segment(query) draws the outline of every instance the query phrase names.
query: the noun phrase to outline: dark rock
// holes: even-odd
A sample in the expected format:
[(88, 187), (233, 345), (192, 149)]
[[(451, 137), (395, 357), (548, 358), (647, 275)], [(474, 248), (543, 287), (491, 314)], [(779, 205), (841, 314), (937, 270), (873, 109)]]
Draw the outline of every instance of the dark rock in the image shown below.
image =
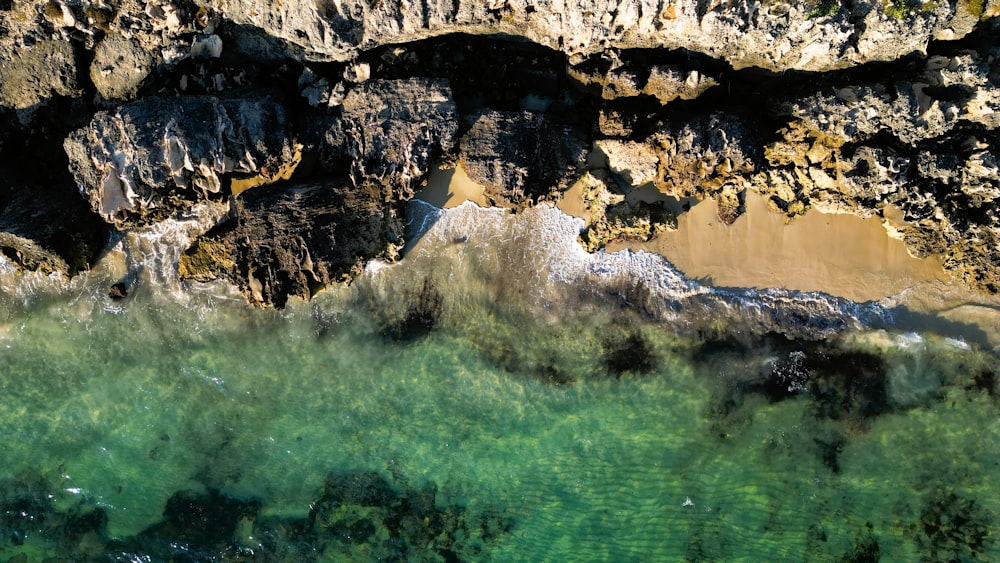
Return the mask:
[(128, 296), (128, 290), (127, 285), (123, 282), (118, 282), (111, 286), (109, 293), (109, 297), (113, 300), (121, 300)]
[(487, 111), (471, 117), (471, 126), (460, 142), (460, 162), (470, 178), (485, 187), (485, 194), (493, 205), (520, 207), (545, 199), (567, 188), (582, 167), (586, 151), (583, 141), (576, 136), (573, 131), (553, 123), (543, 114), (528, 112), (509, 112)]
[(98, 112), (88, 127), (73, 132), (63, 144), (70, 161), (70, 168), (82, 192), (96, 212), (119, 228), (141, 225), (168, 217), (206, 199), (223, 196), (231, 190), (227, 180), (237, 175), (248, 177), (267, 175), (268, 169), (289, 166), (296, 158), (283, 104), (273, 92), (246, 92), (239, 98), (200, 96), (172, 98), (148, 98), (123, 106), (114, 113)]
[(363, 189), (340, 185), (310, 184), (262, 188), (247, 191), (234, 199), (234, 219), (202, 237), (180, 258), (180, 273), (183, 278), (205, 280), (223, 277), (233, 282), (255, 303), (282, 306), (290, 295), (307, 299), (322, 286), (349, 280), (361, 272), (367, 262), (376, 257), (392, 259), (401, 243), (403, 227), (393, 208), (384, 203), (382, 194), (375, 189)]
[(97, 45), (90, 68), (90, 78), (98, 93), (108, 100), (130, 100), (134, 98), (142, 84), (154, 69), (157, 62), (158, 52), (148, 50), (136, 40), (114, 34), (106, 37)]
[(457, 110), (447, 81), (416, 78), (404, 80), (370, 80), (350, 90), (343, 99), (343, 135), (347, 153), (352, 159), (350, 173), (355, 184), (369, 184), (381, 187), (385, 192), (385, 200), (404, 201), (410, 199), (430, 169), (434, 159), (452, 150), (458, 130)]
[(85, 204), (65, 178), (61, 178), (63, 184), (20, 186), (13, 187), (0, 202), (0, 251), (20, 269), (50, 273), (55, 272), (70, 276), (91, 266), (107, 241), (108, 227), (91, 213)]
[(29, 114), (40, 105), (55, 96), (74, 96), (80, 94), (77, 79), (77, 67), (72, 45), (62, 41), (42, 41), (29, 46), (20, 46), (16, 49), (0, 52), (0, 108), (9, 108), (17, 110), (24, 114)]

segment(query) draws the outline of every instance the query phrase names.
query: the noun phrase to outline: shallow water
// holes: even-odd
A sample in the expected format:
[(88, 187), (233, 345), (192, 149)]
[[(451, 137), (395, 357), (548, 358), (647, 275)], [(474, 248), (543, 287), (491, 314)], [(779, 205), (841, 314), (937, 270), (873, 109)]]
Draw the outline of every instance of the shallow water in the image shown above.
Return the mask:
[[(687, 330), (698, 307), (722, 307), (734, 316), (806, 296), (719, 295), (680, 278), (663, 262), (648, 254), (588, 255), (575, 245), (576, 220), (542, 208), (515, 216), (467, 205), (443, 214), (426, 208), (420, 241), (397, 266), (374, 265), (350, 287), (331, 288), (309, 303), (292, 303), (283, 311), (252, 309), (223, 284), (180, 286), (170, 273), (177, 246), (197, 225), (121, 240), (101, 267), (70, 284), (6, 275), (0, 344), (0, 468), (0, 557), (123, 560), (439, 560), (535, 561), (904, 560), (996, 559), (1000, 550), (992, 530), (1000, 504), (1000, 425), (993, 353), (945, 335), (908, 333), (877, 315), (878, 304), (850, 305), (830, 299), (830, 311), (850, 310), (855, 328), (819, 343), (771, 337), (741, 341), (718, 331)], [(121, 303), (106, 299), (106, 287), (123, 276), (135, 280), (131, 296)], [(642, 288), (646, 301), (638, 308), (621, 280)]]

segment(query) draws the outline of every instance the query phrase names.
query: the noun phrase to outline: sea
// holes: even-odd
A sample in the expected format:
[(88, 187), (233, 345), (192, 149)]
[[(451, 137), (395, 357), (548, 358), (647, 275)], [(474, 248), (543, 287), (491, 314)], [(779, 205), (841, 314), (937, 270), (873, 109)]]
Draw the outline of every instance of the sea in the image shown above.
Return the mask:
[[(349, 285), (329, 287), (307, 302), (293, 299), (283, 310), (251, 306), (228, 282), (194, 283), (176, 279), (177, 256), (218, 217), (218, 209), (203, 208), (189, 217), (116, 236), (94, 268), (71, 279), (21, 272), (4, 262), (0, 281), (0, 561), (609, 561), (1000, 561), (1000, 544), (992, 530), (1000, 511), (1000, 411), (996, 349), (959, 331), (916, 329), (900, 309), (881, 302), (857, 303), (819, 293), (713, 287), (685, 277), (656, 254), (629, 251), (586, 253), (576, 241), (583, 222), (545, 205), (517, 213), (467, 203), (446, 211), (414, 201), (409, 211), (409, 243), (398, 263), (373, 262)], [(111, 300), (108, 288), (124, 279), (129, 296)]]

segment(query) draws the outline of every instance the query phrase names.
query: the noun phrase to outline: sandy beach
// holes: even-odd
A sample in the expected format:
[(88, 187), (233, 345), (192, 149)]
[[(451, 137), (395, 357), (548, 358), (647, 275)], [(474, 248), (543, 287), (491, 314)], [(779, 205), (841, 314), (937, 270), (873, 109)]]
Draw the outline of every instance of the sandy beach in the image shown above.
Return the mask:
[(785, 225), (784, 215), (770, 210), (764, 197), (752, 192), (747, 195), (745, 214), (728, 227), (717, 218), (715, 201), (703, 201), (678, 217), (678, 230), (668, 232), (647, 243), (615, 243), (608, 246), (607, 252), (626, 248), (648, 250), (662, 255), (688, 276), (721, 287), (778, 287), (806, 291), (820, 291), (858, 301), (877, 300), (922, 283), (949, 279), (937, 258), (918, 259), (909, 255), (902, 241), (890, 237), (878, 218), (863, 219), (850, 214), (830, 214), (813, 211)]
[(430, 174), (426, 186), (416, 194), (416, 198), (420, 199), (440, 208), (448, 208), (455, 207), (467, 201), (472, 201), (481, 206), (487, 206), (484, 194), (483, 187), (469, 178), (459, 163), (454, 168), (435, 167)]

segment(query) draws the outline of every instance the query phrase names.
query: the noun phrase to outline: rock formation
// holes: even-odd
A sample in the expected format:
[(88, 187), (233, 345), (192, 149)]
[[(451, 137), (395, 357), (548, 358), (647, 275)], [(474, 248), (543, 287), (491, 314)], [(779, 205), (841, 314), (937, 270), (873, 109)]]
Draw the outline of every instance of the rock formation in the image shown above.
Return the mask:
[[(763, 3), (616, 1), (361, 2), (261, 3), (220, 0), (167, 0), (150, 3), (53, 0), (43, 4), (11, 0), (0, 3), (0, 246), (20, 268), (72, 273), (91, 264), (109, 229), (134, 229), (184, 214), (201, 201), (230, 202), (231, 216), (184, 255), (180, 273), (196, 279), (224, 277), (239, 285), (253, 302), (282, 304), (290, 294), (308, 298), (317, 287), (349, 278), (374, 256), (390, 259), (402, 243), (399, 225), (405, 206), (436, 165), (459, 163), (470, 177), (485, 186), (491, 204), (518, 209), (559, 198), (578, 181), (594, 189), (593, 223), (582, 239), (591, 250), (618, 238), (648, 238), (674, 222), (675, 212), (625, 195), (650, 188), (672, 198), (714, 198), (725, 223), (741, 215), (747, 189), (763, 194), (790, 220), (812, 208), (881, 216), (916, 256), (935, 255), (966, 285), (993, 293), (1000, 289), (1000, 227), (996, 208), (1000, 192), (1000, 50), (997, 0), (948, 3), (815, 1)], [(88, 205), (68, 205), (78, 190)]]
[(290, 295), (308, 300), (314, 292), (326, 285), (349, 280), (360, 272), (366, 262), (375, 257), (393, 259), (402, 241), (402, 225), (391, 206), (387, 206), (379, 190), (359, 190), (347, 185), (310, 184), (294, 184), (281, 187), (255, 188), (234, 198), (234, 217), (203, 237), (181, 257), (179, 266), (182, 277), (203, 280), (226, 278), (238, 286), (252, 303), (283, 305)]

